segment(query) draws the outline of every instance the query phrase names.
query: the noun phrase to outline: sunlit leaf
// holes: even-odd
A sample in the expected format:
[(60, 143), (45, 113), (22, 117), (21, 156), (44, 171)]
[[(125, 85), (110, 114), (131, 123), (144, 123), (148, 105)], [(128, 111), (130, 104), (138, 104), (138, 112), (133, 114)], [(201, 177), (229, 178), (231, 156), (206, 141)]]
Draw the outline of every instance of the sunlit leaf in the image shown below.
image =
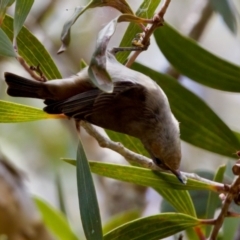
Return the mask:
[[(92, 161), (88, 161), (92, 172), (103, 176), (120, 180), (137, 184), (144, 186), (149, 186), (155, 189), (160, 187), (165, 189), (169, 188), (179, 190), (208, 190), (215, 191), (215, 183), (208, 183), (189, 178), (186, 184), (182, 184), (176, 177), (175, 175), (168, 173), (157, 171), (149, 170), (149, 169), (132, 166), (115, 164), (98, 162)], [(64, 158), (63, 160), (72, 165), (76, 167), (76, 160)]]
[(72, 230), (69, 225), (66, 218), (65, 217), (62, 213), (49, 204), (43, 200), (37, 197), (34, 197), (34, 200), (42, 216), (43, 220), (45, 224), (51, 231), (54, 235), (58, 237), (57, 239), (62, 240), (78, 240), (78, 238)]
[(0, 28), (4, 19), (7, 8), (11, 6), (15, 0), (0, 0)]
[(77, 182), (78, 194), (80, 213), (83, 227), (85, 235), (87, 240), (102, 240), (102, 230), (101, 221), (98, 204), (94, 185), (87, 158), (86, 157), (84, 150), (80, 141), (79, 142), (77, 153), (77, 159), (76, 163), (77, 167)]
[[(155, 1), (149, 0), (144, 0), (138, 9), (136, 13), (136, 16), (143, 18), (151, 19), (153, 16), (155, 12), (161, 1), (162, 0), (153, 0)], [(131, 46), (132, 41), (135, 37), (137, 33), (142, 32), (142, 31), (138, 25), (134, 23), (130, 23), (128, 27), (120, 44), (120, 47), (126, 47)], [(129, 55), (131, 53), (126, 51), (124, 52), (122, 52), (118, 53), (117, 58), (121, 63), (124, 63)]]
[[(206, 215), (206, 219), (212, 219), (216, 210), (219, 206), (220, 198), (219, 200), (219, 195), (213, 192), (209, 192), (208, 200), (207, 204)], [(213, 180), (217, 182), (223, 183), (224, 174), (226, 169), (226, 165), (221, 165), (217, 170)], [(211, 227), (207, 227), (206, 232), (206, 236), (208, 236), (210, 232)]]
[(210, 2), (212, 6), (215, 11), (219, 12), (228, 28), (234, 33), (236, 33), (237, 28), (237, 24), (236, 15), (237, 13), (232, 5), (232, 1), (226, 0), (220, 0), (222, 1), (216, 0), (210, 0)]
[[(17, 39), (18, 47), (18, 51), (19, 53), (30, 66), (36, 66), (39, 64), (41, 70), (46, 77), (46, 78), (51, 79), (58, 79), (62, 78), (60, 73), (57, 67), (49, 54), (42, 43), (28, 30), (24, 27), (22, 27), (22, 28), (18, 35)], [(2, 28), (6, 34), (7, 34), (10, 39), (13, 39), (13, 19), (10, 17), (6, 15), (3, 24), (2, 23)]]
[(0, 123), (10, 123), (25, 122), (38, 120), (47, 119), (54, 119), (67, 118), (63, 115), (59, 114), (53, 115), (55, 114), (48, 114), (42, 110), (37, 108), (32, 107), (19, 104), (0, 100)]
[(16, 57), (16, 54), (13, 47), (11, 42), (8, 37), (2, 29), (0, 29), (0, 55), (10, 57)]
[(199, 83), (216, 89), (233, 92), (240, 92), (240, 67), (235, 65), (220, 58), (200, 47), (197, 43), (192, 40), (188, 38), (183, 36), (170, 26), (165, 23), (164, 27), (158, 28), (154, 33), (155, 38), (158, 45), (160, 49), (169, 62), (181, 73), (186, 76)]
[[(95, 162), (90, 161), (90, 166), (92, 172), (103, 176), (140, 185), (144, 186), (151, 187), (161, 194), (175, 209), (179, 212), (185, 213), (192, 216), (196, 216), (196, 214), (190, 197), (187, 191), (178, 191), (181, 190), (210, 190), (215, 191), (217, 187), (212, 183), (207, 183), (191, 179), (188, 179), (187, 184), (185, 185), (179, 182), (174, 175), (157, 171), (153, 171), (148, 169), (130, 166), (119, 165), (115, 164)], [(75, 166), (76, 166), (76, 161), (71, 159), (65, 159), (63, 160)]]
[[(233, 153), (239, 148), (240, 144), (237, 138), (229, 128), (211, 109), (206, 103), (190, 91), (181, 85), (172, 77), (165, 75), (139, 64), (134, 64), (132, 68), (143, 73), (155, 80), (161, 87), (168, 97), (172, 111), (180, 123), (181, 139), (193, 145), (197, 146), (215, 153), (221, 154), (229, 157), (233, 157)], [(182, 63), (183, 59), (181, 59)]]
[(133, 13), (130, 7), (126, 1), (124, 0), (104, 0), (106, 1), (98, 0), (91, 0), (88, 5), (84, 7), (76, 7), (75, 10), (74, 14), (72, 16), (64, 25), (61, 35), (62, 45), (59, 50), (58, 53), (61, 53), (65, 51), (70, 42), (70, 33), (71, 27), (82, 14), (87, 10), (91, 8), (102, 7), (108, 6), (116, 9), (123, 13), (133, 14)]
[(139, 139), (132, 137), (128, 135), (119, 133), (114, 131), (106, 130), (105, 130), (108, 135), (110, 138), (112, 140), (116, 142), (120, 142), (127, 148), (137, 153), (142, 155), (149, 156), (149, 154), (143, 146), (143, 145)]
[(154, 188), (165, 200), (171, 204), (176, 211), (182, 213), (187, 214), (191, 216), (196, 217), (196, 213), (192, 200), (188, 191), (181, 191), (173, 189), (169, 187), (168, 189), (163, 188), (160, 186)]
[(65, 199), (66, 199), (64, 194), (63, 192), (63, 188), (60, 175), (59, 172), (56, 172), (55, 183), (57, 193), (58, 203), (59, 203), (59, 207), (62, 213), (65, 215), (67, 214), (65, 203)]
[(160, 214), (144, 218), (138, 219), (123, 225), (105, 235), (104, 236), (104, 240), (130, 240), (134, 239), (139, 240), (156, 240), (171, 236), (190, 227), (201, 225), (201, 222), (197, 219), (184, 214), (170, 213), (163, 213), (165, 214)]
[(34, 2), (34, 0), (16, 0), (15, 10), (14, 17), (14, 42), (23, 25), (27, 16), (28, 16), (30, 10)]

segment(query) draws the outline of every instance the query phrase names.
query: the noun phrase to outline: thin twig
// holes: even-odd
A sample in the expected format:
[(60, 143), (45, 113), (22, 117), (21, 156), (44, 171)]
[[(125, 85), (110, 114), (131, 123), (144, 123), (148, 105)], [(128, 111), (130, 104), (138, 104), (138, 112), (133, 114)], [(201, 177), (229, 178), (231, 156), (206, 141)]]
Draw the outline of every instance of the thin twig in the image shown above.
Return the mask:
[(18, 56), (17, 59), (18, 61), (25, 70), (29, 73), (31, 77), (38, 81), (46, 82), (45, 81), (47, 80), (43, 74), (40, 76), (35, 73), (31, 67), (31, 66), (28, 65), (24, 59), (20, 56)]
[(220, 213), (216, 220), (214, 227), (212, 231), (209, 239), (212, 240), (216, 240), (217, 238), (218, 233), (222, 225), (225, 218), (226, 217), (228, 216), (228, 210), (230, 205), (235, 197), (235, 196), (239, 194), (240, 176), (238, 176), (234, 182), (232, 184), (228, 193), (227, 194), (225, 199)]
[(112, 141), (106, 137), (100, 134), (100, 133), (97, 129), (87, 122), (81, 121), (81, 125), (89, 134), (95, 138), (100, 146), (104, 148), (108, 148), (118, 153), (124, 157), (130, 164), (139, 165), (143, 167), (148, 168), (154, 170), (160, 170), (150, 159), (146, 157), (139, 154), (135, 153), (128, 149), (124, 147), (121, 143)]
[[(153, 33), (159, 26), (163, 26), (164, 20), (164, 16), (169, 5), (171, 1), (172, 0), (165, 0), (162, 7), (158, 13), (153, 17), (153, 23), (150, 28), (146, 30), (146, 34), (142, 42), (143, 45), (149, 44), (150, 38)], [(142, 51), (135, 51), (131, 57), (130, 57), (125, 65), (126, 67), (130, 67), (136, 59), (141, 52)]]

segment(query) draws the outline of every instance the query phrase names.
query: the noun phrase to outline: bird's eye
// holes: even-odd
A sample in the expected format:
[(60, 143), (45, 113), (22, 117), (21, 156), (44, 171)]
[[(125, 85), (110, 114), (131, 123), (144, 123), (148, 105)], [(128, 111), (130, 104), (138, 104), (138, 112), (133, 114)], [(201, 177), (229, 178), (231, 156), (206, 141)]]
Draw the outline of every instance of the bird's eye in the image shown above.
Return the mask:
[(156, 165), (161, 168), (165, 170), (168, 170), (169, 169), (164, 163), (161, 159), (154, 157), (154, 159), (153, 160)]
[(160, 164), (160, 166), (163, 165), (162, 159), (161, 161), (160, 159), (155, 157), (154, 160), (155, 164), (159, 166)]

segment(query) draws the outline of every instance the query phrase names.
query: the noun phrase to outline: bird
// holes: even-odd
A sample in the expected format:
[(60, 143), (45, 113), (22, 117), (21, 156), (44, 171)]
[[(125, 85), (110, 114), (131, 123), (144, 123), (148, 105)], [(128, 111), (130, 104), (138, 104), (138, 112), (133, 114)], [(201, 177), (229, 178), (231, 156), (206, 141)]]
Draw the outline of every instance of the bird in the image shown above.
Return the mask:
[(156, 165), (162, 169), (171, 171), (179, 180), (180, 182), (185, 183), (179, 168), (181, 160), (181, 147), (179, 123), (171, 111), (168, 99), (161, 87), (153, 80), (144, 74), (128, 68), (117, 61), (113, 54), (109, 54), (106, 63), (106, 68), (112, 80), (114, 88), (111, 93), (104, 92), (95, 86), (91, 81), (88, 72), (87, 66), (74, 76), (63, 79), (57, 79), (44, 82), (28, 79), (9, 72), (4, 72), (5, 80), (8, 86), (7, 90), (7, 94), (14, 97), (21, 97), (43, 99), (46, 106), (43, 110), (49, 114), (63, 114), (78, 121), (83, 120), (100, 127), (129, 135), (138, 138), (149, 153), (150, 157)]

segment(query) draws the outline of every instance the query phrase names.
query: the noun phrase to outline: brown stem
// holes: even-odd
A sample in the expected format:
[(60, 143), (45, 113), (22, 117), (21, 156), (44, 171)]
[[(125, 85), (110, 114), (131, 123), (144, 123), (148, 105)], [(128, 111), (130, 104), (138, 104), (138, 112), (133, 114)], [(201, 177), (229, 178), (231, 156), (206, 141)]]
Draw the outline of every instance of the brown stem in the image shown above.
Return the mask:
[(40, 77), (34, 70), (33, 72), (33, 70), (26, 62), (21, 56), (17, 56), (17, 59), (18, 61), (24, 69), (28, 72), (31, 77), (38, 81), (44, 81), (48, 80), (44, 77), (43, 73)]
[(229, 193), (228, 192), (225, 199), (220, 213), (216, 220), (216, 222), (209, 239), (212, 240), (216, 240), (217, 238), (218, 233), (223, 223), (225, 217), (228, 216), (228, 211), (229, 207), (235, 196), (239, 193), (240, 177), (239, 175), (234, 182), (232, 184), (230, 188)]
[(140, 165), (143, 167), (148, 168), (154, 170), (159, 170), (159, 168), (148, 158), (139, 154), (133, 152), (126, 148), (120, 143), (111, 141), (110, 139), (104, 136), (97, 131), (97, 129), (87, 122), (81, 121), (81, 126), (87, 131), (89, 135), (93, 136), (101, 147), (108, 148), (120, 154), (131, 164), (136, 165)]
[[(153, 17), (153, 23), (150, 28), (146, 31), (146, 34), (142, 42), (143, 45), (149, 44), (150, 38), (153, 33), (159, 26), (163, 26), (164, 20), (164, 16), (171, 1), (172, 0), (165, 0), (162, 7), (158, 13)], [(142, 51), (135, 51), (131, 57), (130, 57), (125, 65), (125, 66), (130, 67), (136, 59), (141, 52)]]

